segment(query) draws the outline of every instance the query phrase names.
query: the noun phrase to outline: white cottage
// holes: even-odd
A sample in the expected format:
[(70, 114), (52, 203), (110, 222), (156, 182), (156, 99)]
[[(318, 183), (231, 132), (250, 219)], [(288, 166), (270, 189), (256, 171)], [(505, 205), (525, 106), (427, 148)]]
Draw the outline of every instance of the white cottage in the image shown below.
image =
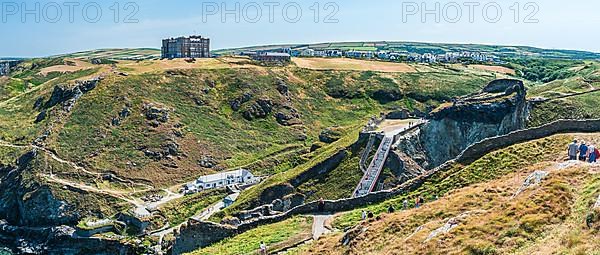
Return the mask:
[(255, 182), (256, 180), (255, 176), (252, 173), (245, 169), (241, 169), (232, 171), (203, 176), (196, 180), (195, 185), (198, 189), (210, 189), (224, 187), (231, 185), (238, 184), (250, 184)]

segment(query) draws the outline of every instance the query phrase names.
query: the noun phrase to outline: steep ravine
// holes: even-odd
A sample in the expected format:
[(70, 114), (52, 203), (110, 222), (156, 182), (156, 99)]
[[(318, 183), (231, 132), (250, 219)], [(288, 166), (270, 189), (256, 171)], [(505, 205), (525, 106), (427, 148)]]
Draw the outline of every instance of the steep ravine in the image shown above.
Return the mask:
[(440, 165), (449, 160), (454, 158), (470, 145), (486, 138), (502, 135), (524, 128), (528, 114), (528, 105), (526, 99), (526, 90), (522, 82), (517, 80), (498, 80), (490, 83), (479, 93), (456, 99), (450, 104), (434, 111), (428, 116), (429, 121), (414, 132), (399, 138), (396, 144), (397, 150), (405, 153), (421, 166), (426, 169), (431, 169)]

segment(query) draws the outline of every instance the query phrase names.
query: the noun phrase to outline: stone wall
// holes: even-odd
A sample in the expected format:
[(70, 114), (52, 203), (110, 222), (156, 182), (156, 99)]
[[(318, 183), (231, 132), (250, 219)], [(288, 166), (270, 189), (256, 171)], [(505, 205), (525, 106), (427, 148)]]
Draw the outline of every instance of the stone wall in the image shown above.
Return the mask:
[(561, 133), (567, 133), (582, 132), (587, 133), (596, 132), (600, 132), (600, 120), (559, 120), (540, 127), (533, 128), (515, 131), (505, 135), (488, 138), (473, 144), (467, 148), (456, 158), (456, 162), (463, 164), (468, 164), (490, 152), (516, 144), (538, 139)]
[(176, 238), (175, 242), (172, 249), (172, 254), (176, 255), (193, 251), (197, 249), (202, 248), (242, 232), (239, 228), (208, 222), (202, 222), (191, 220), (188, 223), (180, 228), (180, 233)]

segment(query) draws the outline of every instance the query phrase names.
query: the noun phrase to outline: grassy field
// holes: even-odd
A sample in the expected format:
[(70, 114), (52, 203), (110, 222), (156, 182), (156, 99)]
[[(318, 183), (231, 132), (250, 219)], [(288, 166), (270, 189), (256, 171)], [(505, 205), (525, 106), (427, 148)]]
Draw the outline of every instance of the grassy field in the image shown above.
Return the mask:
[(321, 198), (329, 200), (333, 200), (350, 197), (355, 187), (362, 177), (363, 173), (359, 168), (359, 163), (362, 150), (360, 150), (366, 146), (366, 141), (363, 143), (359, 143), (355, 144), (346, 150), (348, 154), (345, 159), (341, 162), (339, 166), (332, 171), (326, 174), (318, 176), (299, 186), (297, 191), (306, 195), (306, 201), (315, 201)]
[(152, 59), (156, 59), (160, 58), (160, 49), (142, 48), (137, 49), (104, 49), (85, 51), (70, 54), (60, 55), (60, 57), (83, 58), (94, 59), (92, 58), (103, 59), (126, 60), (137, 60)]
[(268, 246), (269, 251), (274, 251), (307, 239), (312, 237), (311, 227), (312, 225), (312, 217), (296, 217), (275, 224), (265, 225), (236, 236), (232, 238), (224, 240), (211, 246), (187, 254), (190, 255), (227, 255), (250, 254), (258, 254), (258, 250), (261, 240)]
[(362, 60), (345, 58), (293, 58), (293, 62), (298, 66), (302, 68), (306, 68), (316, 70), (343, 70), (366, 71), (391, 72), (399, 72), (403, 73), (418, 72), (415, 68), (408, 64), (402, 63), (394, 63), (390, 62)]

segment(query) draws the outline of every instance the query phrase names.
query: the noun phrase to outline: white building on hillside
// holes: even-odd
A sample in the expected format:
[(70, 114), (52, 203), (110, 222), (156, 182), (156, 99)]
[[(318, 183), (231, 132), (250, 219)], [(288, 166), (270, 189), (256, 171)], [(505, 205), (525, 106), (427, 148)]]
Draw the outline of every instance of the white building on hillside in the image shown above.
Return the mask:
[(242, 185), (255, 183), (257, 179), (251, 172), (245, 169), (241, 169), (232, 171), (203, 176), (197, 179), (193, 184), (198, 190), (202, 190), (218, 188), (229, 186), (229, 185), (240, 184)]

